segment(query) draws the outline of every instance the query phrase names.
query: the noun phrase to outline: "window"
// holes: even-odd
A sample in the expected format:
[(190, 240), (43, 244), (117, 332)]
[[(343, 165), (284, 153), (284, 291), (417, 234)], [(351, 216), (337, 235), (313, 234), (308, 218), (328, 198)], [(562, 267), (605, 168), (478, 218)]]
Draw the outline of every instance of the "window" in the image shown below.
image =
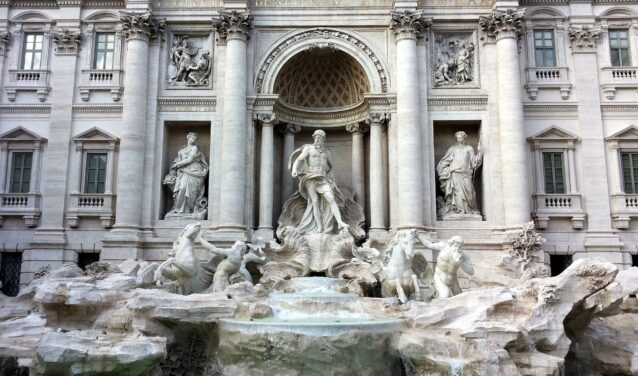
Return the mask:
[(556, 63), (554, 43), (553, 32), (552, 30), (534, 30), (534, 41), (535, 57), (536, 67), (555, 67)]
[(11, 172), (10, 193), (28, 193), (30, 189), (30, 182), (33, 152), (14, 152), (13, 154)]
[(84, 189), (84, 193), (92, 193), (103, 194), (105, 191), (106, 169), (107, 163), (107, 153), (87, 153), (86, 156), (85, 182)]
[(108, 70), (113, 69), (114, 62), (115, 40), (115, 33), (97, 33), (96, 36), (95, 46), (94, 61), (94, 69)]
[(638, 152), (622, 152), (621, 157), (622, 173), (623, 181), (624, 193), (629, 194), (634, 194), (638, 193)]
[(23, 54), (22, 69), (29, 70), (35, 70), (40, 69), (41, 65), (42, 56), (43, 48), (43, 33), (26, 33), (24, 36), (24, 45)]
[(2, 283), (2, 293), (8, 296), (17, 296), (20, 286), (20, 279), (22, 259), (22, 252), (3, 252), (0, 256), (1, 257), (0, 268), (0, 280)]
[(612, 66), (630, 66), (631, 64), (629, 51), (629, 47), (628, 30), (609, 30), (609, 38), (611, 57), (611, 62)]
[(571, 265), (572, 261), (572, 255), (550, 255), (551, 277), (556, 276), (560, 274)]
[(565, 179), (563, 157), (563, 152), (543, 152), (544, 188), (546, 194), (562, 194), (566, 193), (565, 184)]

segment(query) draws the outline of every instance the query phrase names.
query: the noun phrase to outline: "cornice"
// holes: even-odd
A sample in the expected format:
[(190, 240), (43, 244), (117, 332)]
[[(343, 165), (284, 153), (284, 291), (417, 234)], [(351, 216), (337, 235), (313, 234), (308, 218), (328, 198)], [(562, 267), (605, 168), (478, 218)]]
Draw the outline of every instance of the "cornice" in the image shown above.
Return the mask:
[(57, 8), (58, 6), (56, 0), (11, 0), (9, 5), (13, 8)]
[(50, 114), (52, 108), (48, 105), (0, 105), (0, 113), (3, 114)]
[(602, 104), (601, 107), (601, 111), (604, 112), (638, 112), (638, 103), (624, 103), (622, 104)]
[(428, 110), (433, 111), (483, 111), (487, 110), (488, 97), (471, 97), (441, 96), (439, 97), (428, 97), (427, 101), (428, 105)]
[(122, 105), (73, 105), (73, 113), (122, 113), (123, 109)]
[(126, 4), (124, 0), (84, 0), (83, 8), (105, 8), (110, 9), (125, 8)]
[(159, 112), (216, 112), (216, 98), (204, 97), (181, 97), (179, 98), (158, 98), (158, 104)]
[(539, 113), (574, 112), (578, 111), (578, 104), (524, 104), (523, 107), (525, 113)]

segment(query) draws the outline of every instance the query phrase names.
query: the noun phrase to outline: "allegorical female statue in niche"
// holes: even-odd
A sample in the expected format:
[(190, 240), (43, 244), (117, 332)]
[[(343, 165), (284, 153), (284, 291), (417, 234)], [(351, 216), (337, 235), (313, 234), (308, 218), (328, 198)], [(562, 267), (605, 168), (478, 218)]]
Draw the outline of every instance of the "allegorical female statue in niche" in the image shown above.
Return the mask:
[(437, 171), (444, 196), (445, 207), (443, 219), (474, 219), (481, 220), (480, 212), (478, 208), (474, 186), (474, 176), (476, 169), (482, 164), (482, 154), (479, 141), (478, 153), (475, 152), (472, 146), (466, 144), (467, 133), (460, 131), (455, 133), (457, 144), (450, 147), (444, 156), (439, 162), (437, 166)]
[(204, 197), (205, 189), (205, 183), (209, 168), (205, 156), (200, 150), (196, 144), (198, 137), (197, 133), (191, 132), (186, 137), (188, 143), (179, 149), (177, 156), (171, 165), (169, 174), (164, 179), (164, 184), (168, 186), (172, 192), (174, 204), (172, 209), (166, 214), (165, 218), (184, 218), (205, 219), (207, 211), (207, 201)]

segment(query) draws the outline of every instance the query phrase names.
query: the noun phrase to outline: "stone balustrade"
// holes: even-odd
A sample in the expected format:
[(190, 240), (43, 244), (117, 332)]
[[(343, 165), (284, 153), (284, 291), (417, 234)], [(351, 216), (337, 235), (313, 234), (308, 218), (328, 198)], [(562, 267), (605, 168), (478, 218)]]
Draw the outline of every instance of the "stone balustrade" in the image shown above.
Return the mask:
[(534, 194), (534, 215), (537, 227), (541, 229), (547, 228), (550, 218), (570, 218), (573, 229), (582, 229), (584, 225), (585, 213), (581, 206), (581, 194)]
[(638, 67), (603, 67), (601, 70), (601, 77), (602, 87), (604, 94), (607, 99), (614, 99), (617, 89), (622, 88), (638, 90)]
[(67, 211), (66, 216), (69, 226), (73, 228), (77, 227), (81, 218), (95, 218), (99, 219), (103, 227), (108, 228), (112, 226), (115, 215), (115, 200), (116, 196), (113, 194), (98, 194), (76, 193), (71, 193), (69, 207)]
[(91, 69), (84, 69), (82, 72), (81, 84), (79, 88), (82, 100), (84, 101), (88, 101), (90, 97), (90, 93), (93, 91), (108, 91), (111, 93), (113, 101), (119, 101), (123, 88), (121, 78), (122, 80), (122, 71), (118, 69), (103, 70)]
[(571, 84), (569, 80), (567, 67), (531, 67), (526, 68), (527, 78), (527, 82), (525, 86), (530, 99), (535, 100), (540, 89), (556, 89), (560, 90), (562, 100), (563, 99), (568, 99), (571, 91)]
[(9, 71), (9, 81), (5, 87), (8, 100), (14, 102), (18, 91), (35, 91), (40, 101), (43, 102), (46, 100), (49, 90), (49, 76), (50, 74), (48, 70), (19, 70), (13, 69)]
[(5, 217), (21, 217), (25, 220), (25, 225), (29, 227), (33, 227), (37, 225), (38, 219), (40, 216), (40, 194), (36, 193), (0, 193), (0, 225), (2, 225)]
[(619, 229), (628, 229), (631, 218), (638, 217), (638, 194), (628, 194), (622, 193), (612, 195), (612, 215), (615, 227)]

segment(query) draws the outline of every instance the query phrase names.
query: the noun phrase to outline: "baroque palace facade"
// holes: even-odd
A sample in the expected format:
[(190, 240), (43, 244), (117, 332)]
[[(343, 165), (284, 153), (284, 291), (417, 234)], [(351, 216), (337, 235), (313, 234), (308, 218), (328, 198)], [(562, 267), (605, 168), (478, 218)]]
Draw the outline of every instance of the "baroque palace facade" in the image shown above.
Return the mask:
[[(600, 256), (624, 268), (637, 263), (638, 243), (638, 4), (624, 0), (418, 0), (0, 0), (0, 233), (3, 291), (13, 296), (43, 265), (102, 260), (112, 262), (133, 258), (163, 260), (184, 225), (200, 220), (208, 240), (221, 245), (258, 235), (272, 240), (283, 205), (296, 189), (287, 161), (297, 147), (310, 143), (316, 128), (327, 132), (326, 147), (332, 153), (334, 180), (364, 208), (368, 238), (381, 243), (396, 229), (415, 228), (433, 239), (463, 235), (467, 250), (477, 257), (495, 255), (509, 245), (509, 232), (533, 219), (546, 240), (546, 260), (558, 269), (577, 257)], [(438, 163), (454, 143), (457, 131), (465, 131), (467, 143), (482, 157), (470, 175), (479, 209), (470, 215), (448, 215)], [(186, 182), (175, 171), (195, 163), (189, 150), (198, 150), (196, 170)]]

